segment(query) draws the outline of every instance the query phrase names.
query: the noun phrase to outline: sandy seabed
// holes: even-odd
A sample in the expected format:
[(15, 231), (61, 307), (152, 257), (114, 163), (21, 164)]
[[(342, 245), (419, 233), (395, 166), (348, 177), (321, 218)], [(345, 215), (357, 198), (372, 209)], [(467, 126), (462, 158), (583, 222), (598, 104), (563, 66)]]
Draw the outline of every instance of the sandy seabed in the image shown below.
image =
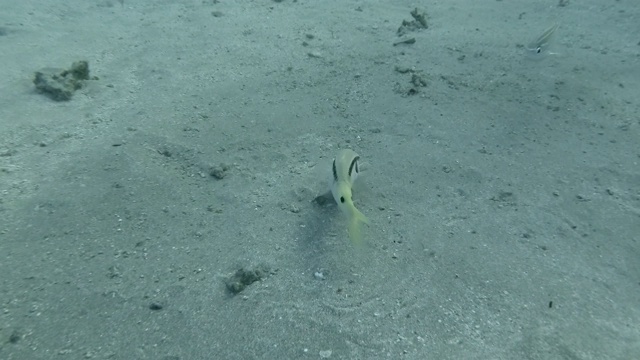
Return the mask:
[[(534, 1), (277, 1), (185, 0), (2, 1), (0, 16), (0, 331), (0, 359), (629, 359), (640, 358), (640, 11), (636, 0)], [(363, 172), (353, 192), (356, 205), (370, 220), (363, 246), (353, 246), (347, 237), (345, 220), (335, 205), (313, 200), (327, 191), (333, 157), (343, 148), (353, 148), (361, 157)], [(56, 101), (34, 88), (34, 73), (45, 68), (67, 68), (80, 59), (89, 63), (90, 75), (67, 101)], [(527, 46), (553, 24), (559, 24), (549, 49), (535, 60), (525, 56)], [(233, 289), (229, 286), (238, 270), (256, 275)]]

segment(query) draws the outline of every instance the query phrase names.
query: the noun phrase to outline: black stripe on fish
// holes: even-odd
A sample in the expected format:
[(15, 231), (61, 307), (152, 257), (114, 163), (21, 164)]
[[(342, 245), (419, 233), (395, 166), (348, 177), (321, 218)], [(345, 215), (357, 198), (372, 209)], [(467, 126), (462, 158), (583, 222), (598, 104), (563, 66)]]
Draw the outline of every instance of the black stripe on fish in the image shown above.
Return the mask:
[(350, 165), (348, 173), (350, 179), (351, 177), (352, 179), (352, 173), (354, 169), (354, 167), (357, 174), (358, 172), (358, 168), (357, 161), (359, 160), (359, 156), (355, 156)]
[(333, 177), (334, 181), (337, 181), (338, 179), (337, 171), (335, 161), (335, 160), (334, 158), (332, 169), (333, 173)]

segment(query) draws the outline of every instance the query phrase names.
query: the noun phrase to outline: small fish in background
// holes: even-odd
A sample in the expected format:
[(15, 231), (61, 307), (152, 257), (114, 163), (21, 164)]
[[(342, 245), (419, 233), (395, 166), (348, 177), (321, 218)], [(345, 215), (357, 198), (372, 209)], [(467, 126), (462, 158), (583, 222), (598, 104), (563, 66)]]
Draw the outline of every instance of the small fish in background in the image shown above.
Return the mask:
[(549, 51), (549, 49), (553, 41), (554, 35), (559, 26), (557, 23), (545, 29), (544, 33), (531, 42), (525, 46), (525, 53), (528, 58), (535, 60), (540, 60), (551, 54), (556, 54)]
[(369, 221), (355, 206), (352, 199), (352, 186), (359, 174), (359, 167), (358, 163), (359, 157), (353, 150), (345, 149), (340, 151), (334, 160), (332, 167), (331, 192), (340, 210), (347, 216), (348, 222), (348, 231), (351, 242), (357, 245), (362, 244), (361, 223), (369, 224)]

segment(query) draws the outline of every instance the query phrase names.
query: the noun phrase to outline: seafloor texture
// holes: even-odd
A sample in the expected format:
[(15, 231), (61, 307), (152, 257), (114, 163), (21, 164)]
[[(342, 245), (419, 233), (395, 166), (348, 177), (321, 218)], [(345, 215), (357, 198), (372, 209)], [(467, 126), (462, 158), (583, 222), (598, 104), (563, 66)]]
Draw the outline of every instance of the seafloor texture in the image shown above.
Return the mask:
[[(1, 1), (0, 21), (0, 341), (0, 359), (18, 359), (636, 359), (640, 358), (640, 12), (637, 0), (603, 1), (340, 1), (125, 0)], [(361, 156), (362, 174), (353, 192), (355, 205), (372, 223), (363, 228), (364, 244), (356, 247), (348, 240), (346, 219), (326, 196), (333, 158), (341, 148), (352, 148)]]

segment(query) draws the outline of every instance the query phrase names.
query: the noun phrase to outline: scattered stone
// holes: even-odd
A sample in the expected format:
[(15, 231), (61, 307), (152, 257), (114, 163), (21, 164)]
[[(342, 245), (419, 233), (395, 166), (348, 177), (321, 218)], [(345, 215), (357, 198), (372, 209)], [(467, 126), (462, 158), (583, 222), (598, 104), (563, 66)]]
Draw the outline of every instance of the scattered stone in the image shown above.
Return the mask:
[(420, 87), (426, 87), (427, 85), (426, 77), (422, 73), (418, 72), (412, 75), (412, 77), (411, 82), (413, 86), (417, 88)]
[(58, 69), (46, 68), (35, 72), (33, 83), (38, 91), (55, 101), (66, 101), (70, 100), (74, 92), (84, 86), (84, 82), (90, 79), (89, 74), (89, 67), (87, 61), (78, 61), (73, 63), (70, 69)]
[(155, 302), (153, 302), (149, 305), (149, 309), (155, 311), (161, 310), (163, 309), (163, 305), (159, 303)]
[(393, 46), (397, 46), (403, 44), (409, 44), (407, 45), (413, 44), (417, 41), (416, 40), (413, 36), (412, 38), (403, 39), (394, 43), (393, 42)]
[(490, 200), (497, 202), (507, 203), (514, 204), (516, 203), (516, 197), (512, 192), (506, 191), (500, 191), (498, 194), (490, 198)]
[(416, 7), (411, 13), (413, 20), (409, 21), (404, 19), (399, 29), (398, 27), (397, 34), (399, 36), (403, 36), (410, 32), (416, 31), (422, 29), (427, 29), (428, 27), (427, 16), (426, 12)]
[(229, 169), (229, 166), (225, 164), (221, 164), (216, 166), (211, 166), (209, 170), (209, 174), (216, 179), (219, 180), (223, 179), (226, 175), (226, 173)]
[(17, 343), (20, 339), (21, 341), (22, 336), (18, 330), (14, 330), (9, 337), (9, 342), (13, 344)]
[(415, 72), (415, 69), (407, 67), (401, 66), (396, 65), (395, 67), (395, 71), (400, 73), (403, 74), (407, 73), (411, 73)]
[(231, 276), (225, 280), (225, 284), (227, 288), (231, 293), (235, 295), (241, 292), (248, 286), (257, 281), (259, 281), (265, 278), (269, 275), (269, 271), (268, 266), (262, 265), (256, 267), (252, 269), (242, 268), (237, 270), (234, 275)]
[(428, 28), (427, 17), (427, 13), (417, 8), (415, 8), (411, 13), (412, 17), (414, 18), (414, 22), (416, 22), (418, 27), (420, 28), (424, 28), (424, 29)]
[(427, 75), (423, 72), (414, 68), (395, 65), (395, 71), (401, 74), (411, 74), (410, 84), (404, 85), (397, 83), (394, 91), (404, 96), (408, 96), (415, 95), (419, 93), (421, 88), (428, 86)]

